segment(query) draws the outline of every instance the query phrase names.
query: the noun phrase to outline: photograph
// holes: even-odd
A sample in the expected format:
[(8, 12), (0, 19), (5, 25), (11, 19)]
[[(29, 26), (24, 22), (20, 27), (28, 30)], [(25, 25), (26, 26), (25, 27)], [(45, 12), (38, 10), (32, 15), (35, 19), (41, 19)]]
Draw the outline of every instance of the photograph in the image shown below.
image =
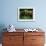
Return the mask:
[(35, 12), (33, 8), (29, 7), (31, 8), (18, 8), (18, 21), (33, 21), (35, 16), (34, 12)]

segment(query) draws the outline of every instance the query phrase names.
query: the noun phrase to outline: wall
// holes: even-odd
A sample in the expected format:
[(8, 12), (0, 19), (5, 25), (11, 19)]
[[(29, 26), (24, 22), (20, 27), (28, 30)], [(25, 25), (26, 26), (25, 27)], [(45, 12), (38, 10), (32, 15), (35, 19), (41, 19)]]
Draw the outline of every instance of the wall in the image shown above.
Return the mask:
[[(14, 26), (17, 28), (27, 28), (31, 27), (29, 28), (33, 27), (33, 28), (41, 26), (42, 27), (46, 28), (46, 20), (45, 22), (46, 18), (46, 7), (45, 3), (46, 5), (46, 0), (19, 0), (21, 1), (17, 0), (1, 0), (1, 9), (0, 22), (0, 26), (2, 24), (6, 26), (10, 24), (16, 25)], [(17, 19), (17, 8), (20, 7), (31, 7), (35, 8), (36, 14), (36, 20), (33, 22), (34, 21), (30, 22), (18, 22)]]

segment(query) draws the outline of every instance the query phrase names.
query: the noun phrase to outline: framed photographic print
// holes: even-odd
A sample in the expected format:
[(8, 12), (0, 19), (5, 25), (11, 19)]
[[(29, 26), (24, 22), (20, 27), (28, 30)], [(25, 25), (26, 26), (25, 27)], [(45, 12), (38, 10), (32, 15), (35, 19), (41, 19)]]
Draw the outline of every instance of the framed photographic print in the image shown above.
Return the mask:
[(17, 17), (18, 21), (35, 21), (35, 9), (31, 7), (19, 7), (18, 10), (18, 19)]

